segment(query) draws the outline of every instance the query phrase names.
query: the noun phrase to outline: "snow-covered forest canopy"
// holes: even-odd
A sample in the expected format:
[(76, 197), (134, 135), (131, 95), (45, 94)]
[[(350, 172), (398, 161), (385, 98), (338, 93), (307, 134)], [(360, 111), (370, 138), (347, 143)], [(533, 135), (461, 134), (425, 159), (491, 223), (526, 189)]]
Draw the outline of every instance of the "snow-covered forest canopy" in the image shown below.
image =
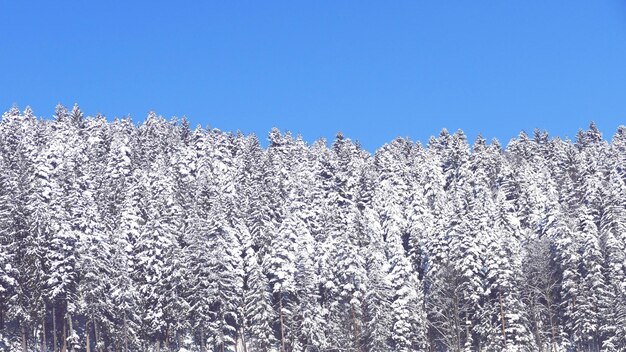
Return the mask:
[(462, 132), (443, 131), (424, 145), (400, 137), (371, 154), (339, 133), (331, 143), (321, 140), (309, 145), (297, 136), (272, 129), (265, 149), (257, 136), (191, 127), (186, 120), (167, 120), (151, 112), (140, 125), (127, 118), (110, 122), (102, 116), (84, 117), (77, 105), (70, 110), (58, 105), (54, 119), (37, 118), (30, 109), (12, 108), (1, 116), (0, 135), (0, 351), (308, 351), (626, 351), (626, 127), (620, 125), (608, 143), (593, 123), (572, 141), (549, 137), (546, 132), (522, 133), (505, 145), (479, 137), (470, 143)]

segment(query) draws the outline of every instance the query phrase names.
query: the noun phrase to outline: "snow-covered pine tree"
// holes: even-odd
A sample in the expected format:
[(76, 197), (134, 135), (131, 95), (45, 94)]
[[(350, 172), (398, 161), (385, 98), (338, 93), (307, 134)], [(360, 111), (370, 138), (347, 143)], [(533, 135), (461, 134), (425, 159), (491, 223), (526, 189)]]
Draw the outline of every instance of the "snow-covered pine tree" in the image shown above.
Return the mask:
[(246, 347), (251, 350), (265, 352), (271, 351), (275, 347), (277, 342), (273, 330), (272, 323), (276, 318), (276, 314), (272, 306), (268, 280), (259, 257), (253, 246), (251, 236), (247, 228), (244, 224), (240, 224), (238, 229), (242, 236), (243, 240), (242, 247), (244, 250), (244, 275), (245, 279), (244, 294), (244, 312), (243, 331)]
[(15, 295), (17, 283), (16, 278), (19, 274), (14, 267), (14, 249), (13, 226), (11, 197), (11, 193), (8, 176), (10, 170), (6, 166), (4, 160), (0, 157), (0, 344), (5, 344), (5, 328), (6, 314), (10, 306), (9, 302)]
[(497, 213), (493, 215), (494, 221), (493, 226), (497, 237), (492, 239), (488, 248), (488, 255), (486, 261), (486, 285), (485, 300), (483, 307), (482, 327), (485, 340), (485, 349), (490, 350), (513, 351), (531, 351), (536, 350), (529, 327), (527, 311), (527, 304), (523, 301), (522, 290), (522, 247), (520, 243), (520, 233), (519, 222), (513, 210), (512, 204), (506, 200), (503, 192), (498, 192), (496, 196)]
[(430, 138), (427, 148), (399, 137), (372, 154), (339, 133), (329, 148), (323, 138), (309, 146), (298, 136), (272, 129), (265, 149), (256, 137), (199, 127), (191, 131), (188, 121), (151, 114), (137, 125), (128, 117), (109, 122), (103, 116), (85, 117), (78, 105), (69, 110), (59, 103), (52, 119), (38, 119), (28, 106), (21, 114), (16, 105), (3, 114), (0, 130), (0, 350), (114, 350), (295, 351), (318, 352), (330, 350), (379, 351), (399, 350), (464, 351), (474, 350), (619, 351), (626, 348), (626, 274), (625, 127), (619, 126), (609, 145), (594, 123), (578, 134), (575, 143), (535, 130), (531, 138), (523, 131), (505, 147), (478, 136), (471, 151), (462, 131)]
[(602, 350), (615, 351), (625, 347), (626, 335), (626, 290), (624, 286), (626, 279), (626, 239), (624, 235), (626, 231), (626, 197), (626, 187), (616, 169), (612, 169), (607, 180), (601, 189), (599, 195), (601, 202), (599, 218), (599, 243), (602, 254), (602, 270), (606, 287), (606, 293), (599, 297), (599, 311), (601, 320)]
[(299, 298), (298, 304), (294, 309), (294, 313), (296, 324), (296, 347), (295, 351), (317, 351), (329, 348), (327, 320), (328, 316), (327, 311), (320, 302), (320, 295), (319, 290), (320, 276), (315, 266), (315, 254), (319, 250), (311, 233), (306, 231), (298, 239), (298, 250), (296, 256), (296, 268), (295, 279), (297, 290), (296, 294)]
[(392, 285), (389, 281), (389, 274), (388, 276), (389, 265), (385, 255), (385, 248), (382, 236), (382, 231), (376, 214), (373, 210), (365, 213), (367, 229), (370, 235), (370, 242), (364, 249), (366, 261), (367, 279), (367, 290), (364, 297), (364, 330), (363, 334), (365, 350), (373, 352), (380, 352), (389, 350), (388, 342), (391, 337), (392, 326), (392, 322), (390, 314), (393, 295)]
[(280, 350), (283, 352), (290, 351), (292, 347), (289, 344), (294, 332), (290, 331), (289, 326), (290, 319), (292, 318), (293, 306), (297, 302), (295, 280), (296, 267), (295, 263), (297, 247), (297, 239), (300, 233), (305, 230), (305, 226), (296, 212), (291, 212), (290, 216), (284, 220), (276, 236), (272, 239), (271, 246), (271, 252), (268, 254), (265, 269), (269, 276), (269, 282), (274, 298), (278, 327), (279, 325), (278, 337), (280, 341)]
[(389, 258), (390, 270), (388, 279), (391, 284), (391, 329), (389, 346), (395, 351), (428, 351), (428, 342), (426, 336), (426, 316), (424, 309), (423, 289), (417, 273), (405, 253), (399, 236), (395, 235), (388, 239), (388, 252), (394, 254)]

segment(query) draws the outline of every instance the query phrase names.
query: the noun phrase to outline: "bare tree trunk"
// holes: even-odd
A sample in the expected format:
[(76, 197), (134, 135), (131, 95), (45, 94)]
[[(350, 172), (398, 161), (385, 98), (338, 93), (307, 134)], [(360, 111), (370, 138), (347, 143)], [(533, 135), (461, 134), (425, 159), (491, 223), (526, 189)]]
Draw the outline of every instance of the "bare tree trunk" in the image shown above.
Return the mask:
[(286, 352), (285, 344), (284, 323), (283, 311), (282, 300), (282, 289), (279, 289), (279, 316), (280, 320), (281, 340), (281, 350), (282, 352)]
[(551, 338), (551, 345), (550, 349), (552, 352), (556, 352), (557, 351), (556, 346), (556, 341), (557, 337), (553, 314), (552, 309), (552, 301), (550, 296), (550, 292), (551, 291), (547, 290), (545, 297), (547, 303), (549, 319), (550, 320)]
[(537, 343), (537, 347), (539, 348), (539, 352), (543, 352), (544, 350), (543, 340), (541, 334), (539, 330), (539, 323), (540, 317), (538, 312), (539, 308), (537, 308), (538, 304), (536, 296), (533, 294), (531, 294), (531, 313), (533, 321), (535, 340)]
[[(293, 346), (297, 345), (297, 334), (292, 333), (287, 341), (287, 345), (291, 349), (289, 350), (293, 352)], [(290, 323), (289, 329), (287, 330), (288, 332), (297, 331), (297, 324), (296, 319), (290, 319), (289, 323)]]
[(27, 342), (26, 329), (23, 323), (19, 325), (21, 325), (22, 349), (23, 352), (28, 352), (27, 349)]
[(243, 326), (241, 328), (240, 334), (243, 348), (243, 352), (248, 352), (245, 338), (245, 330)]
[(66, 352), (67, 350), (67, 324), (64, 318), (63, 322), (63, 326), (62, 341), (62, 348), (61, 350), (62, 352)]
[(58, 345), (57, 327), (56, 316), (56, 306), (54, 302), (53, 304), (52, 312), (53, 324), (53, 347), (52, 351), (55, 352), (57, 351)]
[(155, 346), (156, 352), (160, 352), (161, 343), (159, 339), (157, 337), (157, 340), (155, 344)]
[(98, 352), (101, 350), (99, 346), (100, 339), (99, 332), (96, 320), (92, 318), (92, 323), (94, 331), (94, 339), (95, 351), (99, 351)]
[(72, 340), (71, 341), (69, 345), (69, 350), (72, 352), (74, 351), (74, 343), (73, 339), (74, 333), (73, 329), (72, 316), (71, 314), (68, 314), (68, 334), (69, 332), (68, 338)]
[(91, 352), (90, 347), (91, 342), (90, 339), (91, 332), (90, 329), (90, 322), (88, 321), (87, 320), (85, 328), (86, 344), (86, 352)]
[[(47, 351), (47, 347), (46, 345), (47, 343), (46, 338), (45, 319), (45, 314), (44, 314), (42, 318), (42, 344), (41, 348), (42, 352), (46, 352)], [(45, 312), (45, 308), (44, 311)]]

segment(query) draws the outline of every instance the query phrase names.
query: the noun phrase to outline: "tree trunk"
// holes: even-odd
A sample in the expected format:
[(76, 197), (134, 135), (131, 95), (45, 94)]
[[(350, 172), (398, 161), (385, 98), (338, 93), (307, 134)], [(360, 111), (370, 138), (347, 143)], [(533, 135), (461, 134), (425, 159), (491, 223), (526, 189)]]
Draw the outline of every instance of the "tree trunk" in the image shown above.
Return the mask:
[(556, 329), (555, 327), (553, 314), (552, 309), (552, 303), (549, 292), (546, 294), (546, 298), (548, 306), (548, 312), (550, 321), (551, 335), (551, 348), (552, 352), (557, 352), (556, 341), (557, 343)]
[[(287, 341), (287, 346), (290, 346), (290, 350), (293, 352), (293, 346), (296, 345), (296, 338), (297, 338), (296, 334), (290, 334), (290, 337)], [(288, 330), (286, 331), (296, 331), (296, 323), (295, 319), (292, 319), (288, 322), (292, 324), (290, 325)]]
[(26, 329), (23, 323), (19, 325), (21, 325), (21, 329), (22, 347), (22, 351), (24, 352), (28, 352), (27, 349), (27, 342)]
[(204, 336), (204, 332), (202, 329), (200, 332), (200, 350), (201, 352), (205, 352), (205, 345)]
[(54, 303), (53, 304), (52, 312), (53, 324), (53, 347), (52, 351), (55, 352), (57, 351), (58, 345), (57, 329), (56, 314), (56, 307)]
[(539, 352), (543, 352), (544, 351), (544, 347), (542, 338), (541, 334), (539, 330), (539, 324), (540, 316), (538, 312), (539, 308), (537, 308), (538, 304), (537, 298), (533, 295), (532, 294), (531, 303), (531, 312), (533, 319), (534, 333), (538, 348), (540, 348)]
[(504, 309), (503, 305), (502, 296), (501, 292), (498, 292), (499, 303), (500, 307), (501, 325), (501, 326), (504, 345), (505, 350), (507, 345), (506, 330), (506, 322), (504, 313)]
[(100, 352), (101, 350), (99, 346), (99, 343), (100, 339), (98, 327), (96, 322), (95, 319), (92, 318), (92, 323), (94, 331), (94, 335), (95, 341), (94, 339), (95, 351), (96, 351)]
[[(45, 314), (44, 314), (42, 318), (42, 344), (41, 349), (42, 347), (42, 352), (46, 352), (47, 350), (46, 332), (45, 325)], [(43, 311), (45, 312), (45, 310)]]
[(126, 313), (124, 311), (123, 316), (124, 334), (123, 333), (124, 345), (124, 351), (127, 352), (128, 352), (128, 330), (126, 317)]
[(91, 344), (90, 337), (91, 333), (90, 328), (90, 323), (88, 320), (86, 323), (85, 330), (86, 348), (86, 352), (91, 352), (90, 345)]
[(63, 324), (62, 341), (62, 347), (61, 351), (63, 352), (67, 352), (67, 324), (64, 318), (63, 320)]
[(68, 338), (69, 338), (71, 342), (69, 344), (69, 351), (72, 352), (74, 351), (74, 342), (73, 338), (74, 334), (73, 330), (72, 315), (70, 314), (68, 314)]
[(248, 352), (245, 338), (245, 329), (242, 325), (240, 333), (241, 337), (242, 346), (243, 348), (243, 352)]
[(354, 346), (357, 352), (361, 352), (360, 341), (360, 335), (358, 323), (356, 319), (356, 316), (353, 303), (350, 306), (351, 312), (351, 316), (353, 328), (353, 330)]
[(285, 343), (284, 322), (283, 312), (282, 299), (282, 289), (279, 289), (279, 314), (280, 322), (281, 342), (281, 350), (282, 352), (286, 352)]
[(459, 304), (458, 299), (455, 292), (454, 301), (454, 325), (456, 341), (457, 352), (461, 352), (462, 350), (461, 337), (461, 333), (460, 314), (458, 306)]

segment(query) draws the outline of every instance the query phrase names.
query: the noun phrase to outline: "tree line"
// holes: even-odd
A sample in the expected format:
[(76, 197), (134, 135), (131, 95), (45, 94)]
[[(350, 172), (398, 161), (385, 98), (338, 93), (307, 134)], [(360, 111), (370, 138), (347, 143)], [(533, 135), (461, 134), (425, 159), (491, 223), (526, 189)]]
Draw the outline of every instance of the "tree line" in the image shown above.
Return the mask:
[(406, 351), (626, 351), (626, 127), (620, 125), (609, 143), (593, 123), (572, 141), (549, 137), (546, 131), (522, 132), (505, 146), (479, 136), (470, 144), (462, 131), (443, 131), (424, 145), (399, 137), (371, 154), (340, 133), (329, 144), (324, 138), (310, 144), (287, 132), (271, 129), (264, 148), (257, 136), (189, 126), (187, 119), (166, 119), (151, 112), (141, 124), (133, 123), (129, 117), (110, 121), (101, 115), (85, 117), (77, 105), (70, 109), (58, 105), (53, 119), (37, 118), (29, 107), (22, 111), (15, 106), (3, 114), (0, 126), (0, 351), (235, 351), (239, 352)]

